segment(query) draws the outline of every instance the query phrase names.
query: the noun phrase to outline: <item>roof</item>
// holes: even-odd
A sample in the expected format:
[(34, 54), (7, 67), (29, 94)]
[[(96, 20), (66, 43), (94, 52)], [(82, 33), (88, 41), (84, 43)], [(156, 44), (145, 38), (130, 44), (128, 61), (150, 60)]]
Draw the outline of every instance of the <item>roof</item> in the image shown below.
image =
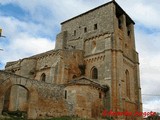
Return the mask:
[(135, 23), (129, 16), (118, 4), (118, 3), (113, 0), (114, 1), (111, 1), (99, 6), (88, 11), (76, 16), (65, 21), (61, 23), (61, 25), (74, 19), (82, 16), (89, 13), (90, 12), (94, 11), (104, 6), (108, 5), (112, 3), (115, 4), (116, 8), (120, 9), (132, 23), (135, 24)]
[(104, 86), (93, 80), (85, 77), (86, 76), (83, 76), (72, 80), (64, 86), (77, 85), (83, 85), (94, 86), (96, 88), (100, 89), (104, 91), (108, 91), (109, 89), (109, 87), (108, 86)]

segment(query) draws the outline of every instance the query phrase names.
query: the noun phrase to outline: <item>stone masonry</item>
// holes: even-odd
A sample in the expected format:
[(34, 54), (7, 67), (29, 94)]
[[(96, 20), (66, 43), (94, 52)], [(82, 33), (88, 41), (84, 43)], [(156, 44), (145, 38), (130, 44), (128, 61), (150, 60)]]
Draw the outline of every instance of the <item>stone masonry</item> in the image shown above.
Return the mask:
[[(16, 111), (26, 112), (28, 119), (34, 119), (50, 117), (71, 116), (76, 116), (89, 119), (93, 118), (98, 119), (102, 118), (102, 112), (105, 110), (117, 112), (123, 112), (128, 111), (133, 113), (142, 111), (142, 105), (139, 72), (139, 65), (138, 54), (135, 49), (134, 26), (134, 22), (126, 13), (114, 0), (84, 13), (61, 23), (61, 31), (57, 36), (55, 49), (50, 51), (19, 60), (7, 63), (5, 69), (0, 71), (0, 113), (8, 112), (9, 113)], [(139, 120), (143, 117), (129, 116), (113, 116), (114, 119), (130, 120), (132, 119)]]

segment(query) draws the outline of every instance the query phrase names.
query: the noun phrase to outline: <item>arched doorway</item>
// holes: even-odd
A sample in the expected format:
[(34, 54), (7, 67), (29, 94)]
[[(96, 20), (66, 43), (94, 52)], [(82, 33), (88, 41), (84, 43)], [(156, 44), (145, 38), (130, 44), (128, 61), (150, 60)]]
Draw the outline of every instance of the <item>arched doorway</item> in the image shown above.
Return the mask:
[(12, 85), (6, 92), (4, 97), (3, 112), (14, 112), (16, 111), (27, 112), (28, 108), (29, 93), (28, 89), (23, 86), (19, 85)]

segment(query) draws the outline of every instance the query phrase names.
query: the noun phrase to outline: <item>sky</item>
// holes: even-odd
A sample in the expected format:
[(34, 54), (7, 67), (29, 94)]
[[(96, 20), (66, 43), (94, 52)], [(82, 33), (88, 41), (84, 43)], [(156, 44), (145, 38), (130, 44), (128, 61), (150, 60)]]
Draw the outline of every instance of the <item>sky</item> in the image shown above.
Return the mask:
[[(0, 26), (3, 30), (2, 36), (3, 34), (7, 38), (0, 38), (0, 49), (4, 49), (0, 53), (0, 69), (4, 69), (6, 62), (20, 59), (39, 53), (54, 49), (55, 45), (56, 35), (60, 32), (61, 28), (60, 23), (66, 20), (82, 13), (100, 5), (109, 1), (110, 0), (0, 0)], [(160, 112), (160, 75), (160, 12), (160, 0), (116, 0), (117, 2), (127, 13), (135, 22), (135, 31), (136, 47), (139, 54), (140, 66), (140, 72), (141, 86), (143, 102), (143, 111), (151, 111)], [(152, 95), (145, 95), (150, 94)]]

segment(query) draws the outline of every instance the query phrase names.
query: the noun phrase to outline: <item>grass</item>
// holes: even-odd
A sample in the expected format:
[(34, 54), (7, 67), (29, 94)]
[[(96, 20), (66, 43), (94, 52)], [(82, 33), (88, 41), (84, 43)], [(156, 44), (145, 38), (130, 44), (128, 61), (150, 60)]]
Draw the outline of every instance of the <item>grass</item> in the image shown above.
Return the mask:
[(89, 120), (87, 119), (75, 117), (63, 116), (65, 117), (59, 117), (46, 119), (39, 119), (42, 120)]
[[(74, 117), (64, 116), (66, 117), (60, 117), (52, 118), (40, 119), (36, 119), (39, 120), (89, 120), (87, 119)], [(27, 120), (27, 119), (19, 117), (13, 116), (0, 116), (0, 120)]]

